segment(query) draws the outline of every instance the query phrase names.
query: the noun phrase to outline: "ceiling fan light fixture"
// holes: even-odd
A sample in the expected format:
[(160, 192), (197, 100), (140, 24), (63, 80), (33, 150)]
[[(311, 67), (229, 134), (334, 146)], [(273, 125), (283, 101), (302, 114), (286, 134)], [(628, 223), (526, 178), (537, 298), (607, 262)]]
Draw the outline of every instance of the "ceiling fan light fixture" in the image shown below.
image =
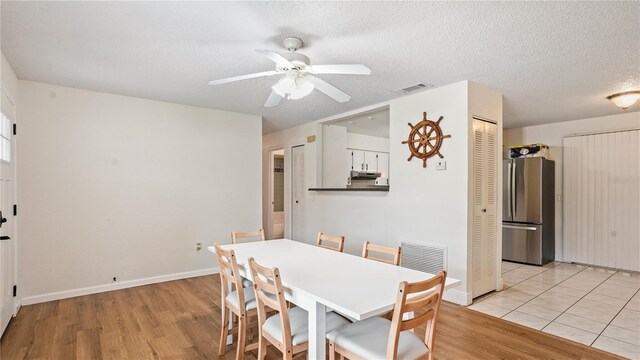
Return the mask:
[(296, 82), (296, 89), (289, 95), (291, 99), (299, 99), (308, 95), (313, 91), (315, 87), (313, 83), (304, 78), (298, 78)]
[(284, 98), (294, 90), (295, 90), (295, 79), (289, 76), (285, 76), (285, 77), (279, 80), (272, 88), (277, 94)]
[(636, 103), (640, 97), (640, 90), (636, 90), (634, 91), (628, 91), (614, 94), (607, 97), (607, 99), (623, 110), (625, 110), (629, 107)]
[(306, 78), (297, 76), (286, 76), (277, 82), (272, 88), (277, 94), (284, 98), (289, 99), (299, 99), (308, 95), (314, 90), (314, 84), (307, 80)]

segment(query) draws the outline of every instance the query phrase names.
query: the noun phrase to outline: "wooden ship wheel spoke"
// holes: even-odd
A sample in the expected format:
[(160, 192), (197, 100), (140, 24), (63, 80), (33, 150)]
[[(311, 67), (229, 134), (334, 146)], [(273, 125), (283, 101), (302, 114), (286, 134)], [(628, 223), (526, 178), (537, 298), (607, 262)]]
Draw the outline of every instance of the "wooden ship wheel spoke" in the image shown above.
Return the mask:
[(451, 135), (443, 135), (442, 131), (440, 127), (440, 122), (444, 119), (441, 115), (437, 121), (428, 120), (426, 112), (423, 112), (423, 120), (415, 125), (415, 126), (408, 122), (408, 124), (411, 129), (407, 140), (401, 142), (403, 144), (407, 144), (410, 150), (411, 154), (407, 160), (409, 161), (415, 157), (423, 160), (423, 167), (426, 167), (426, 163), (427, 159), (437, 154), (441, 159), (444, 156), (439, 152), (444, 138), (451, 138)]

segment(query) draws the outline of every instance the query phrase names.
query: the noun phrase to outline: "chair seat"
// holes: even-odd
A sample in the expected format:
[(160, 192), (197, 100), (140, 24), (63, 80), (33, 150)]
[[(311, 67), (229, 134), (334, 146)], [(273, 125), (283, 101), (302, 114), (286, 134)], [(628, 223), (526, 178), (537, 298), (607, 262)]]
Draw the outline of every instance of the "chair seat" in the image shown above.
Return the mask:
[[(255, 293), (252, 287), (246, 287), (242, 290), (244, 291), (245, 305), (245, 310), (252, 310), (257, 308), (257, 303), (255, 297)], [(232, 305), (239, 310), (238, 295), (237, 291), (233, 291), (226, 296), (226, 302)]]
[[(292, 345), (296, 346), (308, 342), (308, 312), (299, 307), (295, 307), (289, 310), (289, 315), (292, 339)], [(268, 318), (263, 325), (262, 330), (264, 331), (274, 338), (283, 341), (281, 321), (280, 318), (280, 314), (277, 314)], [(328, 312), (326, 315), (326, 331), (328, 332), (350, 323), (347, 319), (333, 312)]]
[[(375, 317), (350, 324), (330, 332), (327, 327), (327, 338), (336, 345), (356, 355), (365, 359), (385, 359), (387, 350), (391, 326), (391, 321), (380, 317)], [(429, 350), (423, 341), (413, 333), (409, 331), (404, 331), (400, 333), (397, 356), (398, 359), (416, 359), (427, 354)]]

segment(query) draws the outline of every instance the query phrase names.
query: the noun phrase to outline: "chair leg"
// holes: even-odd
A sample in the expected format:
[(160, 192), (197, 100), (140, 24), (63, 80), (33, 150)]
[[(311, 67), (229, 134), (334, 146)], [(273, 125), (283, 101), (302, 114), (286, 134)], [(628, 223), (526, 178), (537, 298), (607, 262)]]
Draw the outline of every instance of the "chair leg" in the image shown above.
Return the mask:
[(265, 338), (261, 336), (259, 338), (259, 343), (258, 360), (263, 360), (266, 358), (267, 348), (267, 342)]
[(247, 320), (246, 316), (239, 316), (238, 319), (239, 326), (238, 331), (238, 342), (237, 349), (236, 360), (242, 360), (244, 356), (245, 348), (245, 344), (247, 328)]
[(219, 355), (224, 355), (226, 351), (226, 346), (228, 334), (229, 318), (229, 311), (223, 303), (222, 311), (221, 332), (219, 347)]
[(253, 319), (254, 317), (249, 318), (253, 321), (248, 321), (247, 325), (248, 335), (248, 339), (250, 343), (253, 343), (254, 337), (253, 326), (254, 322)]

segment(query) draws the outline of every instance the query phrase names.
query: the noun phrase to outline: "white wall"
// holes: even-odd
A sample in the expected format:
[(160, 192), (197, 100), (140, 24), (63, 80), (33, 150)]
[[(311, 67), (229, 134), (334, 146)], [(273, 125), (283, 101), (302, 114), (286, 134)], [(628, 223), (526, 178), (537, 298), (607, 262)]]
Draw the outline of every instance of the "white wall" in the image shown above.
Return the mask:
[(347, 147), (351, 149), (367, 150), (372, 151), (380, 152), (384, 152), (388, 153), (390, 147), (388, 138), (384, 138), (360, 134), (354, 133), (347, 133)]
[(26, 303), (51, 299), (45, 294), (75, 289), (110, 284), (113, 276), (117, 276), (118, 283), (177, 273), (198, 273), (215, 267), (215, 260), (208, 251), (196, 252), (197, 241), (207, 246), (217, 242), (228, 242), (232, 230), (253, 229), (261, 227), (261, 118), (256, 116), (87, 91), (21, 80), (19, 84), (20, 124), (18, 152), (21, 160), (19, 175), (21, 238), (19, 247), (20, 293)]
[[(306, 201), (306, 213), (307, 235), (305, 239), (295, 239), (312, 243), (318, 231), (346, 236), (345, 252), (360, 254), (363, 241), (367, 240), (384, 245), (397, 245), (402, 241), (410, 241), (446, 245), (449, 249), (449, 276), (462, 280), (462, 285), (449, 293), (449, 300), (461, 303), (468, 303), (470, 293), (467, 281), (468, 234), (467, 225), (469, 157), (468, 146), (470, 120), (469, 111), (470, 88), (467, 81), (457, 83), (404, 97), (390, 101), (282, 131), (265, 135), (263, 139), (264, 150), (285, 145), (285, 153), (290, 152), (291, 146), (303, 143), (306, 136), (318, 134), (318, 123), (344, 117), (383, 106), (390, 106), (390, 172), (393, 178), (389, 193), (341, 192), (309, 192)], [(425, 170), (420, 160), (406, 161), (410, 151), (400, 142), (407, 139), (409, 129), (407, 122), (417, 123), (422, 120), (422, 113), (426, 109), (431, 120), (444, 115), (441, 125), (445, 134), (452, 134), (451, 139), (445, 139), (441, 151), (448, 163), (447, 171), (435, 171), (434, 159), (430, 159)], [(307, 152), (305, 158), (305, 169), (318, 167), (318, 156)], [(492, 117), (492, 113), (478, 106), (476, 116)], [(501, 121), (501, 95), (493, 92), (489, 96), (497, 96), (498, 100), (490, 102), (494, 106), (498, 103)], [(289, 214), (290, 202), (285, 200), (285, 214)], [(307, 180), (313, 181), (316, 174), (306, 174)], [(285, 173), (285, 177), (290, 184), (290, 173)], [(285, 189), (285, 194), (289, 194), (291, 189)], [(472, 90), (483, 91), (483, 87)]]
[(18, 87), (18, 80), (16, 75), (11, 66), (3, 54), (1, 54), (0, 79), (0, 83), (7, 94), (10, 97), (16, 102)]
[(350, 163), (347, 162), (347, 128), (340, 126), (323, 125), (322, 146), (322, 154), (323, 158), (322, 171), (322, 187), (329, 188), (342, 188), (346, 187), (348, 180), (346, 179), (350, 176), (349, 169)]
[(563, 261), (562, 244), (562, 165), (562, 150), (563, 138), (570, 135), (602, 132), (625, 129), (640, 128), (640, 112), (625, 112), (615, 115), (584, 119), (572, 121), (504, 130), (504, 147), (533, 143), (542, 143), (550, 146), (550, 159), (555, 161), (555, 174), (556, 178), (555, 185), (556, 200), (555, 213), (556, 248), (556, 260)]

